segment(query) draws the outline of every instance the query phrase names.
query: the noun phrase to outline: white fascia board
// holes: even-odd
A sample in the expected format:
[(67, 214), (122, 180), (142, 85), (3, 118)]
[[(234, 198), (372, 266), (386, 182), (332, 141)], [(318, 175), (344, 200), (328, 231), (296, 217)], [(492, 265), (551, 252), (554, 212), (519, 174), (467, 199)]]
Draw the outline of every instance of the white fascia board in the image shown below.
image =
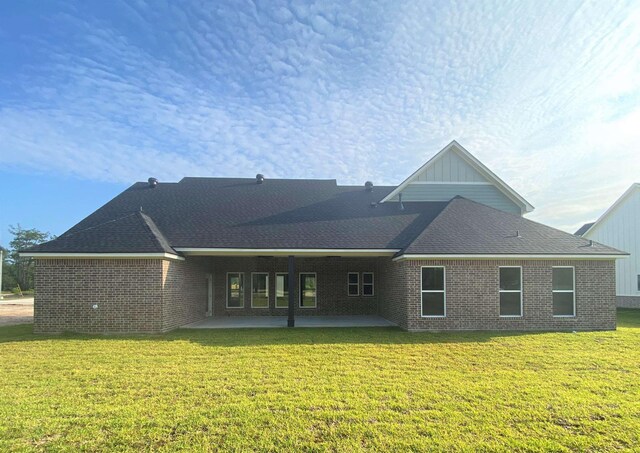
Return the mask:
[(493, 181), (498, 189), (515, 202), (523, 207), (523, 211), (526, 213), (533, 211), (534, 207), (513, 189), (490, 170), (461, 145), (454, 140), (446, 146), (412, 174), (395, 189), (379, 202), (382, 203), (388, 201), (409, 185), (416, 176), (434, 164), (438, 157), (454, 148), (459, 152), (460, 156), (491, 181)]
[(634, 183), (598, 218), (589, 229), (582, 234), (581, 237), (586, 237), (594, 228), (600, 224), (620, 205), (626, 200), (626, 198), (632, 194), (635, 189), (640, 189), (640, 183)]
[(560, 260), (564, 259), (579, 260), (606, 260), (626, 258), (629, 255), (575, 255), (553, 254), (475, 254), (418, 254), (404, 254), (393, 258), (393, 261), (418, 260), (454, 260), (458, 259), (471, 260), (526, 260), (530, 259), (537, 260)]
[(291, 255), (298, 256), (354, 256), (358, 257), (371, 256), (393, 256), (401, 250), (399, 249), (293, 249), (263, 248), (255, 248), (251, 249), (247, 248), (176, 248), (177, 251), (186, 255), (215, 256), (287, 256)]
[(159, 259), (184, 260), (184, 258), (178, 255), (167, 253), (60, 253), (54, 252), (50, 253), (44, 252), (22, 252), (18, 255), (22, 257), (27, 257), (43, 259), (78, 259), (82, 258), (101, 259)]

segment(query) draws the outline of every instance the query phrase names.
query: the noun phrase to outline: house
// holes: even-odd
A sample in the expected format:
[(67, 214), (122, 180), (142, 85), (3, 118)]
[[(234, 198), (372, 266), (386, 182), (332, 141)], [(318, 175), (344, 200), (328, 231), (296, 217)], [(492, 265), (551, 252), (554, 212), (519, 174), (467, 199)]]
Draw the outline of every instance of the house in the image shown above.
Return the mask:
[(299, 317), (323, 315), (379, 315), (407, 330), (582, 330), (615, 329), (615, 260), (625, 253), (523, 218), (534, 207), (454, 140), (398, 186), (341, 186), (334, 180), (269, 179), (259, 175), (254, 179), (187, 177), (176, 183), (150, 181), (136, 183), (59, 237), (22, 253), (36, 261), (35, 331), (40, 332), (74, 331), (87, 332), (163, 332), (209, 317), (262, 316), (286, 316), (291, 327)]
[(616, 287), (617, 303), (619, 307), (640, 308), (640, 183), (635, 183), (618, 199), (604, 213), (597, 221), (585, 224), (574, 234), (589, 240), (597, 241), (630, 253), (629, 258), (616, 261)]

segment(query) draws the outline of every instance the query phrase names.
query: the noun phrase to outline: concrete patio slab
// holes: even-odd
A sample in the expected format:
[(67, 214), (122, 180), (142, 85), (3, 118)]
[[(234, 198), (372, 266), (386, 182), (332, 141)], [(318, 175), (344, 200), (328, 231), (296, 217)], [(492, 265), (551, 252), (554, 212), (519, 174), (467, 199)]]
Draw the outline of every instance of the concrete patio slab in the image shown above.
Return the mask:
[[(216, 329), (239, 328), (285, 328), (287, 325), (287, 317), (281, 316), (234, 316), (232, 317), (212, 317), (183, 326), (183, 328), (198, 329)], [(300, 316), (295, 319), (295, 323), (296, 327), (369, 327), (383, 327), (394, 326), (395, 324), (382, 317), (374, 315), (355, 315), (353, 316)]]

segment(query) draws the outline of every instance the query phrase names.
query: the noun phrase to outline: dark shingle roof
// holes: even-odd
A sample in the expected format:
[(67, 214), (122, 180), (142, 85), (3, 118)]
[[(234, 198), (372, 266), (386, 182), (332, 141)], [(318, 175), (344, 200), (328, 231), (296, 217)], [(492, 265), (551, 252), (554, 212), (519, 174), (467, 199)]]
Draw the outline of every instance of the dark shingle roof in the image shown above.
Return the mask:
[[(413, 203), (401, 212), (396, 203), (386, 203), (371, 207), (371, 203), (379, 201), (394, 187), (375, 187), (371, 193), (358, 186), (338, 186), (335, 180), (294, 180), (270, 179), (259, 185), (252, 179), (209, 178), (185, 178), (178, 183), (161, 183), (152, 189), (145, 182), (135, 184), (55, 240), (31, 251), (70, 251), (74, 244), (82, 250), (104, 246), (103, 231), (92, 231), (93, 227), (141, 210), (153, 220), (172, 248), (344, 248), (348, 249), (381, 248), (401, 249), (423, 230), (434, 217), (446, 206), (446, 202), (430, 203)], [(123, 237), (121, 246), (135, 252), (134, 237)]]
[[(403, 211), (395, 201), (371, 206), (392, 191), (395, 187), (377, 186), (369, 193), (360, 186), (338, 186), (335, 180), (298, 180), (268, 179), (257, 185), (254, 179), (218, 178), (185, 178), (178, 183), (161, 183), (151, 189), (147, 183), (136, 183), (58, 238), (29, 250), (35, 252), (93, 252), (98, 253), (135, 252), (160, 252), (175, 253), (176, 248), (289, 248), (322, 249), (406, 249), (406, 253), (542, 253), (591, 254), (604, 253), (600, 246), (583, 248), (584, 240), (537, 223), (460, 198), (448, 202), (407, 202)], [(520, 229), (522, 239), (508, 238)], [(615, 249), (607, 248), (608, 253), (616, 253)]]
[(593, 226), (595, 222), (589, 222), (591, 223), (586, 223), (579, 228), (574, 234), (574, 235), (578, 236), (582, 236), (584, 234)]
[(133, 212), (123, 213), (109, 220), (105, 219), (84, 228), (75, 228), (53, 240), (30, 249), (31, 251), (44, 252), (91, 253), (125, 253), (133, 251), (143, 253), (176, 253), (167, 240), (157, 227), (151, 218), (138, 210)]
[(525, 254), (599, 255), (624, 254), (616, 249), (593, 242), (591, 246), (589, 241), (514, 214), (508, 213), (456, 196), (432, 223), (405, 249), (403, 253), (412, 254)]

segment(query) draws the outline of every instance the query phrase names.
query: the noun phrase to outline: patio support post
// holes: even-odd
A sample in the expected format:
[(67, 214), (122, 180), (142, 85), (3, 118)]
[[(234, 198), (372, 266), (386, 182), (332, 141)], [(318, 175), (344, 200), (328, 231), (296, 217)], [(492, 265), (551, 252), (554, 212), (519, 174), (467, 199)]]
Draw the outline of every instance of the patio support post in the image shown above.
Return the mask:
[(288, 316), (287, 327), (294, 327), (295, 325), (294, 313), (295, 305), (295, 299), (294, 295), (295, 287), (295, 257), (292, 255), (288, 257)]

